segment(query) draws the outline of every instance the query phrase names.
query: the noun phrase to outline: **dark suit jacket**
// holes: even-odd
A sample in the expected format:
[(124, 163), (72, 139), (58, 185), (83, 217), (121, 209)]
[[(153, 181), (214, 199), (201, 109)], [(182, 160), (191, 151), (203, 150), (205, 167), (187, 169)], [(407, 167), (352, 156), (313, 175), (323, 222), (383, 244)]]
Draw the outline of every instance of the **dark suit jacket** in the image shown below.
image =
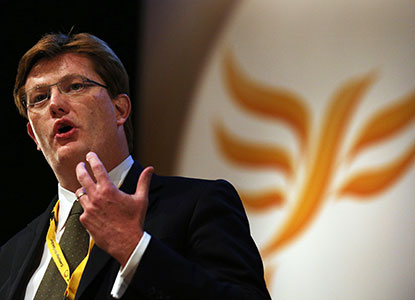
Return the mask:
[[(216, 299), (270, 299), (264, 282), (262, 262), (256, 247), (250, 235), (249, 226), (242, 204), (236, 192), (230, 184), (225, 181), (212, 181), (174, 177), (153, 176), (150, 187), (149, 204), (144, 228), (152, 237), (134, 276), (132, 281), (122, 299)], [(29, 279), (39, 264), (52, 209), (56, 201), (56, 197), (46, 211), (0, 248), (0, 300), (22, 299)], [(109, 295), (120, 266), (118, 262), (98, 247), (94, 245), (75, 298), (81, 300), (99, 300), (114, 299)], [(135, 192), (137, 181), (143, 167), (135, 163), (127, 176), (121, 189), (130, 194)]]

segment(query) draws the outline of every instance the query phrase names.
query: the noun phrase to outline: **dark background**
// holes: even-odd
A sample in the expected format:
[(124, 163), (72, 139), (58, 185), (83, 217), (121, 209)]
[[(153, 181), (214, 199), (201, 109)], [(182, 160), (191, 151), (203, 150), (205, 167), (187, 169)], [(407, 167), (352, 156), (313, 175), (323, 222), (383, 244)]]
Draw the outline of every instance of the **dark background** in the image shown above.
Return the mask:
[(137, 1), (58, 1), (25, 1), (7, 0), (1, 2), (0, 15), (1, 29), (1, 56), (0, 89), (2, 98), (1, 139), (1, 168), (2, 172), (0, 201), (2, 211), (0, 245), (4, 243), (11, 237), (45, 209), (57, 192), (57, 182), (54, 175), (41, 152), (37, 151), (34, 143), (26, 133), (26, 120), (18, 114), (13, 98), (13, 86), (18, 62), (22, 55), (38, 41), (43, 34), (51, 32), (59, 32), (68, 33), (74, 25), (73, 33), (89, 32), (106, 41), (119, 57), (124, 64), (130, 76), (131, 98), (137, 104), (138, 61), (140, 45), (139, 40), (143, 11), (141, 3)]

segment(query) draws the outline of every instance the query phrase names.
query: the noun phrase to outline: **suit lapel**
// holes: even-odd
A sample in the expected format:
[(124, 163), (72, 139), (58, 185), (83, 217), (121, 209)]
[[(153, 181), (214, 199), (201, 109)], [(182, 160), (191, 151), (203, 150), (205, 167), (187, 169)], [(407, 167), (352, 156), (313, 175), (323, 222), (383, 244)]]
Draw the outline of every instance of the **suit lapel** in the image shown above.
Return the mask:
[[(79, 299), (86, 289), (111, 258), (111, 256), (95, 245), (92, 250), (89, 258), (84, 272), (81, 279), (75, 299)], [(140, 175), (143, 170), (142, 166), (136, 162), (134, 162), (123, 183), (119, 189), (128, 194), (134, 194), (136, 190), (138, 179)], [(155, 197), (153, 197), (151, 192), (157, 189), (160, 185), (159, 181), (156, 175), (153, 175), (150, 188), (149, 204), (148, 211), (155, 201)], [(115, 279), (116, 274), (114, 274)]]
[[(46, 233), (49, 226), (49, 222), (52, 210), (57, 200), (56, 196), (46, 211), (31, 223), (28, 225), (27, 236), (25, 239), (21, 239), (19, 248), (22, 253), (26, 253), (26, 256), (19, 269), (15, 270), (17, 274), (12, 287), (11, 287), (9, 299), (14, 299), (22, 293), (26, 288), (28, 281), (33, 273), (34, 269), (38, 266), (42, 252), (43, 246), (45, 242)], [(30, 249), (26, 252), (24, 250), (26, 249)]]

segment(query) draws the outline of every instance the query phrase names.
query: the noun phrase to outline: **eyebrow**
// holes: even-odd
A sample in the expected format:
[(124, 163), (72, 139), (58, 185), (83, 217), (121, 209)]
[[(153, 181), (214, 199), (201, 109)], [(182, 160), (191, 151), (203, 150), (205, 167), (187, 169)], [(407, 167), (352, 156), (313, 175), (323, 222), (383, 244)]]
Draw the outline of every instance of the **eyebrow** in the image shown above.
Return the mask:
[(87, 78), (86, 76), (76, 73), (69, 73), (71, 74), (67, 74), (62, 77), (57, 81), (55, 83), (47, 84), (38, 84), (28, 89), (25, 88), (25, 85), (21, 87), (25, 89), (22, 91), (28, 91), (37, 88), (48, 87), (48, 86), (56, 84), (56, 83), (61, 81), (70, 77), (79, 76), (84, 77), (82, 78)]

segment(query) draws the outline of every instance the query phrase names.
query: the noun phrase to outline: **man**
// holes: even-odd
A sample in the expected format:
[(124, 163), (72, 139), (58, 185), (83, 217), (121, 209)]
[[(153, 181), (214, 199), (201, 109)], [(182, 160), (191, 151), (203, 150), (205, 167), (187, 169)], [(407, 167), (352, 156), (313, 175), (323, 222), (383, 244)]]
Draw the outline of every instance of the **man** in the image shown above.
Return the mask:
[(19, 64), (14, 92), (15, 102), (19, 110), (28, 120), (27, 131), (53, 170), (58, 181), (58, 195), (42, 215), (37, 218), (0, 249), (0, 299), (89, 299), (270, 299), (263, 277), (262, 261), (250, 235), (248, 222), (238, 195), (231, 185), (224, 181), (210, 181), (153, 175), (153, 167), (143, 168), (130, 157), (132, 131), (130, 119), (131, 103), (129, 98), (128, 76), (120, 60), (104, 42), (88, 33), (74, 35), (50, 34), (45, 36), (23, 56)]

